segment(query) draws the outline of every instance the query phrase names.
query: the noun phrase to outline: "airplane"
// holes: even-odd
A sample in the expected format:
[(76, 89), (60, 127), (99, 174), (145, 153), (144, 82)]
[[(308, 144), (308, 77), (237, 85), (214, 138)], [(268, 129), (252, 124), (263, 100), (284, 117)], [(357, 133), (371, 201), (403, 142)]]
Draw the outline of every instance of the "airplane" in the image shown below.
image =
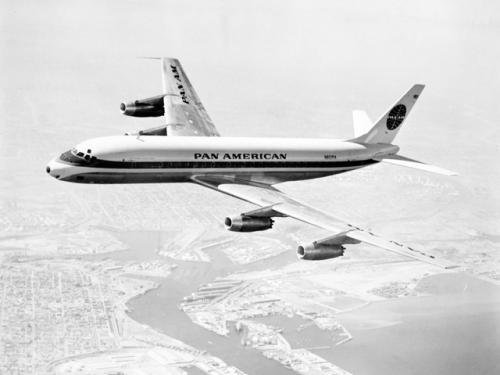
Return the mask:
[(45, 170), (49, 175), (61, 181), (80, 183), (118, 184), (133, 183), (176, 183), (187, 182), (197, 184), (256, 205), (256, 209), (225, 218), (224, 223), (229, 231), (252, 232), (272, 229), (275, 218), (288, 217), (323, 229), (331, 233), (326, 237), (297, 247), (298, 258), (305, 260), (322, 260), (343, 256), (346, 244), (358, 244), (362, 242), (447, 269), (457, 267), (450, 262), (392, 240), (388, 240), (367, 230), (303, 203), (283, 193), (278, 186), (282, 182), (313, 179), (347, 172), (384, 162), (450, 176), (456, 173), (399, 155), (399, 147), (392, 142), (425, 87), (421, 84), (415, 84), (392, 106), (373, 123), (363, 111), (353, 111), (355, 137), (351, 139), (221, 137), (190, 82), (179, 60), (174, 58), (159, 57), (162, 75), (163, 93), (157, 96), (120, 104), (123, 115), (138, 117), (164, 117), (161, 126), (115, 136), (95, 138), (82, 142), (49, 162)]

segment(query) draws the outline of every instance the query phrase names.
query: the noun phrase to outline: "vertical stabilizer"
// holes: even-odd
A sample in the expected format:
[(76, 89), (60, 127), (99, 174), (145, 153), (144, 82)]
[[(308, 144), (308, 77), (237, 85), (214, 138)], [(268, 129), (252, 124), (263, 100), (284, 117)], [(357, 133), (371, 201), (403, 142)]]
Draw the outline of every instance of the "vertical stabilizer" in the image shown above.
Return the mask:
[(370, 130), (364, 134), (352, 140), (353, 142), (372, 144), (380, 143), (389, 144), (393, 141), (401, 126), (419, 97), (425, 86), (421, 84), (416, 84), (404, 95), (384, 114), (378, 119)]

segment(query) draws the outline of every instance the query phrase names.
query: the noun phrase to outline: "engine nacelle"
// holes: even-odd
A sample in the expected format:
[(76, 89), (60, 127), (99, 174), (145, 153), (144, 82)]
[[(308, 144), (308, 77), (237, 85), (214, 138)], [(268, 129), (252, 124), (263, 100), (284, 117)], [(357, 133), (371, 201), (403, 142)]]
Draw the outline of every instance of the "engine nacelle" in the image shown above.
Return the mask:
[(120, 103), (120, 109), (123, 114), (128, 116), (139, 117), (156, 117), (163, 116), (165, 112), (163, 99), (164, 95), (160, 95), (154, 97), (138, 100), (126, 103)]
[(273, 222), (274, 222), (271, 218), (267, 217), (252, 217), (241, 215), (236, 217), (227, 217), (225, 220), (225, 224), (228, 230), (232, 231), (241, 232), (250, 232), (266, 230), (272, 228)]
[(307, 260), (322, 260), (334, 258), (338, 257), (343, 256), (345, 248), (341, 245), (335, 245), (317, 244), (313, 243), (308, 245), (300, 245), (297, 250), (297, 254), (300, 259)]

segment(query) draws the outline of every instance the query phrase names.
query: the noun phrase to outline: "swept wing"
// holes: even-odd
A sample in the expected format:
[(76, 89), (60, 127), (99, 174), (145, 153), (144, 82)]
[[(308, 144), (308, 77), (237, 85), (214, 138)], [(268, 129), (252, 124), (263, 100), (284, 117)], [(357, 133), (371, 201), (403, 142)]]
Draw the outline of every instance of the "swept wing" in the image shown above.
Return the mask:
[(162, 58), (152, 58), (160, 60), (161, 65), (165, 123), (168, 136), (219, 136), (218, 132), (185, 72), (179, 60), (174, 58), (160, 57)]
[[(448, 269), (458, 267), (445, 260), (436, 258), (432, 255), (392, 240), (388, 240), (374, 233), (347, 222), (330, 214), (293, 199), (272, 186), (247, 184), (243, 181), (237, 182), (231, 182), (222, 175), (218, 180), (212, 176), (207, 180), (201, 175), (192, 180), (197, 183), (229, 195), (254, 204), (263, 208), (262, 214), (269, 213), (273, 216), (287, 216), (329, 231), (333, 235), (316, 242), (332, 243), (336, 242), (340, 244), (364, 242), (389, 251), (441, 267)], [(249, 213), (258, 216), (260, 210), (256, 210)]]

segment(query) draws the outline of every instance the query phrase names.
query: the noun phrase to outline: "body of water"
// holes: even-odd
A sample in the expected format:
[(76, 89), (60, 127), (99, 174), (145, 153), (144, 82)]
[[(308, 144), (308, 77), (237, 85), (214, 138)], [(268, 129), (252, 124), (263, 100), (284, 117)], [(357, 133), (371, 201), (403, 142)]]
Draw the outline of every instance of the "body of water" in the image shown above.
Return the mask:
[[(217, 278), (242, 270), (252, 270), (263, 269), (279, 265), (296, 259), (293, 253), (289, 256), (279, 256), (244, 266), (234, 265), (220, 252), (213, 250), (210, 254), (212, 261), (208, 263), (173, 260), (178, 266), (169, 277), (162, 279), (154, 279), (160, 283), (160, 287), (129, 301), (130, 315), (134, 320), (148, 325), (159, 332), (180, 340), (200, 350), (204, 350), (249, 374), (264, 374), (289, 375), (295, 373), (277, 362), (264, 357), (257, 350), (240, 345), (241, 337), (232, 331), (228, 337), (220, 336), (193, 323), (186, 314), (177, 307), (182, 298), (194, 292), (201, 284), (209, 282)], [(114, 254), (110, 258), (123, 260), (146, 260), (162, 258), (155, 253), (158, 246), (158, 235), (153, 232), (118, 233), (119, 238), (130, 246), (130, 250)]]
[[(500, 291), (499, 287), (465, 274), (442, 274), (429, 277), (421, 281), (418, 288), (422, 292), (429, 293), (428, 297), (413, 297), (376, 302), (362, 308), (338, 315), (338, 319), (354, 337), (351, 341), (339, 346), (333, 346), (330, 334), (322, 331), (298, 317), (290, 318), (278, 316), (255, 319), (282, 328), (284, 335), (293, 347), (310, 347), (312, 351), (335, 364), (355, 374), (486, 374), (500, 373), (497, 359), (500, 354)], [(211, 251), (211, 263), (179, 261), (174, 261), (178, 266), (169, 277), (155, 280), (160, 282), (160, 287), (129, 301), (130, 314), (132, 318), (170, 336), (214, 355), (250, 374), (292, 374), (293, 372), (274, 361), (265, 358), (258, 351), (241, 345), (241, 336), (231, 330), (229, 337), (223, 337), (196, 325), (177, 307), (182, 298), (192, 293), (202, 284), (235, 272), (253, 271), (282, 266), (297, 259), (292, 252), (248, 265), (234, 265), (221, 252)], [(101, 256), (124, 261), (142, 261), (162, 258), (156, 254), (160, 234), (153, 232), (133, 232), (129, 233), (116, 233), (117, 237), (129, 245), (129, 250)], [(314, 349), (314, 347), (329, 345), (328, 349)], [(297, 330), (304, 323), (304, 329)]]
[(421, 282), (427, 291), (434, 294), (427, 297), (414, 297), (376, 302), (361, 309), (337, 316), (341, 323), (350, 331), (354, 339), (330, 351), (317, 352), (322, 356), (345, 369), (358, 375), (369, 374), (464, 374), (500, 374), (500, 287), (464, 274), (442, 274), (429, 277)]

